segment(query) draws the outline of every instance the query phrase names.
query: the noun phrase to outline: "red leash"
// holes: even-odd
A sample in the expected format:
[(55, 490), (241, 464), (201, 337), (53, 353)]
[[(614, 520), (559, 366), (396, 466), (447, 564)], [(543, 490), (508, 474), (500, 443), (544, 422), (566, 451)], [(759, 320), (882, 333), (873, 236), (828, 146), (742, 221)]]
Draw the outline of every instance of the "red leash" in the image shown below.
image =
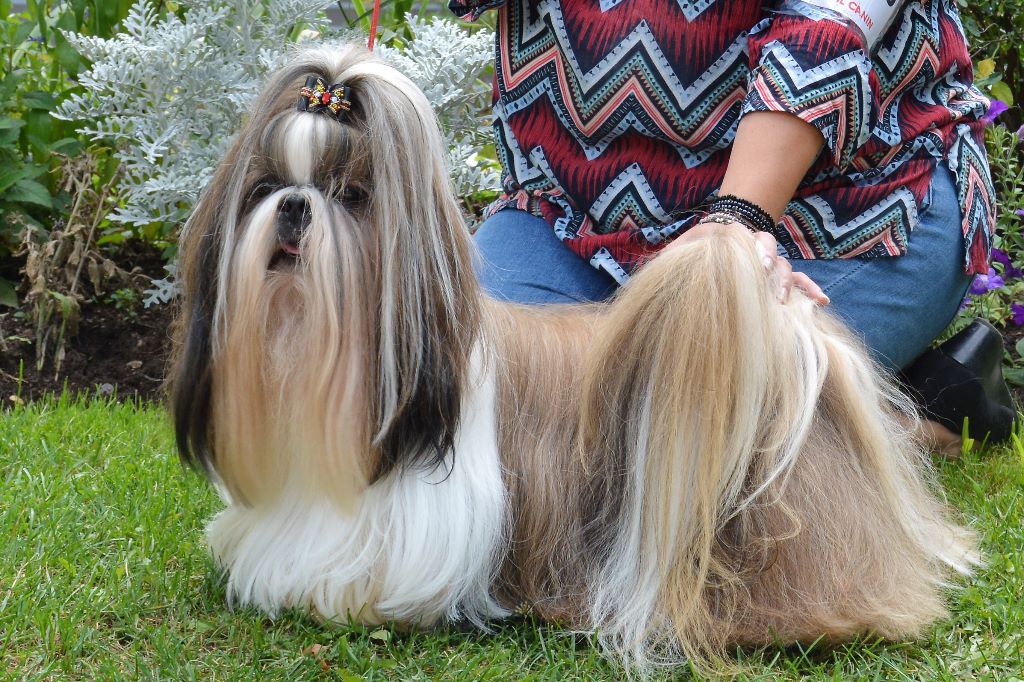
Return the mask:
[(375, 0), (371, 19), (371, 23), (368, 41), (368, 48), (371, 52), (374, 47), (375, 39), (378, 28), (382, 0)]

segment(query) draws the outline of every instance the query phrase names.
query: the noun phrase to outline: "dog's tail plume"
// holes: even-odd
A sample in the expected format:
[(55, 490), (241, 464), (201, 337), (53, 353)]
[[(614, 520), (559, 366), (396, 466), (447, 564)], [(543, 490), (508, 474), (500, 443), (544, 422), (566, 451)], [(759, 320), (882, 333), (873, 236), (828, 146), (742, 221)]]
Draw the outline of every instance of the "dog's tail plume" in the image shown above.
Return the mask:
[(721, 233), (675, 247), (648, 264), (625, 289), (604, 323), (584, 387), (585, 403), (581, 426), (584, 459), (603, 489), (596, 491), (595, 506), (609, 516), (593, 527), (610, 529), (600, 542), (608, 554), (592, 581), (592, 623), (604, 645), (637, 670), (656, 663), (719, 662), (730, 644), (845, 637), (870, 630), (886, 636), (912, 635), (944, 612), (939, 589), (951, 566), (967, 571), (973, 556), (970, 535), (950, 522), (929, 489), (927, 456), (909, 435), (914, 413), (844, 328), (797, 292), (787, 305), (777, 301), (777, 282), (766, 272), (750, 235)]

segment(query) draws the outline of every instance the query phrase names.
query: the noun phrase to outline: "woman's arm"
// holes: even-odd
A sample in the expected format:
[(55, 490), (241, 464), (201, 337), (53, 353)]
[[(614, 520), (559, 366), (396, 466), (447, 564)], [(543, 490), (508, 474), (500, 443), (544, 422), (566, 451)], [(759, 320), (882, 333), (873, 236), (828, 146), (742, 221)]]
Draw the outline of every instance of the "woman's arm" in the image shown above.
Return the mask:
[[(758, 205), (770, 214), (775, 222), (779, 220), (802, 179), (822, 149), (823, 137), (817, 128), (790, 113), (770, 112), (749, 112), (739, 123), (720, 193), (724, 195), (732, 194)], [(760, 231), (755, 237), (764, 250), (765, 267), (776, 271), (780, 287), (780, 300), (787, 301), (792, 287), (796, 286), (817, 303), (824, 305), (830, 300), (813, 281), (802, 273), (794, 273), (788, 260), (777, 255), (777, 245), (774, 235)], [(720, 230), (749, 230), (741, 224), (700, 223), (680, 237), (676, 243), (684, 243), (690, 239), (711, 235)]]
[[(817, 128), (794, 115), (782, 112), (762, 111), (748, 113), (739, 122), (730, 157), (719, 195), (734, 195), (758, 205), (770, 214), (775, 223), (779, 220), (805, 174), (817, 157), (825, 140)], [(780, 298), (787, 301), (791, 289), (794, 285), (822, 306), (830, 301), (819, 286), (803, 273), (794, 273), (788, 260), (777, 255), (777, 243), (773, 235), (761, 231), (756, 237), (766, 251), (766, 267), (775, 269), (781, 287)]]
[[(800, 182), (820, 152), (826, 154), (836, 169), (844, 170), (870, 136), (878, 106), (870, 84), (871, 63), (862, 35), (841, 22), (797, 14), (772, 12), (747, 35), (751, 72), (746, 97), (721, 192), (734, 194), (760, 205), (775, 219), (780, 217)], [(780, 296), (785, 301), (792, 286), (797, 286), (819, 303), (828, 299), (806, 276), (792, 272), (788, 259), (777, 257), (775, 237), (763, 232), (756, 236), (766, 251), (767, 266), (776, 270), (781, 288)], [(781, 0), (765, 0), (769, 9), (780, 9)], [(704, 224), (690, 231), (708, 229)]]
[(735, 195), (757, 204), (771, 215), (775, 223), (779, 220), (801, 181), (821, 150), (824, 138), (816, 127), (789, 113), (777, 112), (749, 112), (739, 122), (728, 165), (720, 191), (721, 195)]

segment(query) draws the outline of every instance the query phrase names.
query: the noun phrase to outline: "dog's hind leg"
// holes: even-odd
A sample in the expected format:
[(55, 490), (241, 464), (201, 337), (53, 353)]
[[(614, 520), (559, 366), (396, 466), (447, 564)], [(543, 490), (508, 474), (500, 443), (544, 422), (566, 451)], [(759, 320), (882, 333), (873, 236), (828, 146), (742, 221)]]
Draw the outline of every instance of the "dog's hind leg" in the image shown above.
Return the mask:
[(603, 643), (633, 667), (687, 659), (699, 665), (722, 657), (729, 644), (844, 637), (870, 630), (889, 636), (911, 635), (943, 613), (939, 584), (951, 566), (966, 569), (971, 557), (971, 537), (949, 521), (929, 489), (923, 455), (894, 415), (900, 401), (842, 328), (800, 295), (782, 305), (748, 234), (721, 234), (674, 248), (643, 268), (612, 305), (583, 388), (582, 441), (592, 470), (614, 472), (625, 479), (620, 518), (609, 523), (609, 556), (592, 582), (591, 622)]
[(828, 368), (810, 435), (788, 479), (773, 492), (776, 504), (755, 510), (735, 523), (760, 524), (766, 537), (780, 538), (770, 550), (770, 561), (750, 579), (748, 612), (735, 638), (747, 642), (813, 640), (823, 635), (833, 641), (868, 631), (892, 639), (916, 636), (929, 624), (946, 614), (941, 590), (954, 570), (966, 574), (977, 561), (971, 533), (955, 524), (934, 491), (930, 461), (910, 430), (915, 420), (905, 399), (869, 362), (865, 351), (836, 323), (823, 319)]

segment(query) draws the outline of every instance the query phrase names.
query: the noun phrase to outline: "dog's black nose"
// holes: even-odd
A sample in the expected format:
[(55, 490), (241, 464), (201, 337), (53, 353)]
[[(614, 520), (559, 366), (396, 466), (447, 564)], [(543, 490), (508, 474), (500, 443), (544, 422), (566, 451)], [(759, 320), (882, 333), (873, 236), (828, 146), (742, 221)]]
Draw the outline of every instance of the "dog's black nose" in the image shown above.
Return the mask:
[(291, 194), (282, 203), (280, 209), (281, 217), (296, 227), (304, 227), (304, 223), (308, 212), (308, 206), (305, 197), (299, 194)]
[(278, 214), (278, 235), (281, 242), (297, 244), (311, 219), (311, 214), (305, 196), (298, 194), (290, 194), (281, 204)]

